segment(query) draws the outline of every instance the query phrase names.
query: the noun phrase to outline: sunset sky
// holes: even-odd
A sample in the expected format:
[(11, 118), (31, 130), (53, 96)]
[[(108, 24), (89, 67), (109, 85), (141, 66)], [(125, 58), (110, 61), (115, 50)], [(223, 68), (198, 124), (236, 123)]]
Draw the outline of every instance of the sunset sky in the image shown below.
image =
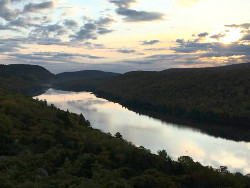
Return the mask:
[(31, 64), (43, 66), (54, 73), (66, 71), (87, 70), (91, 69), (118, 72), (125, 72), (135, 70), (161, 70), (176, 67), (202, 67), (224, 65), (235, 63), (250, 62), (250, 0), (144, 0), (55, 0), (51, 1), (45, 0), (0, 0), (0, 64)]

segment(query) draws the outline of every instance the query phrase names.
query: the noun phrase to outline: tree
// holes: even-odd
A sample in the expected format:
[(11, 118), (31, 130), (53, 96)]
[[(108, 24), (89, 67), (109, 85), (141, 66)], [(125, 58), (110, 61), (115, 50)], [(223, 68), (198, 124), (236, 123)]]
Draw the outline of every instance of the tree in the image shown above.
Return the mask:
[(116, 138), (122, 139), (123, 138), (121, 134), (122, 133), (117, 132), (115, 135)]
[(79, 123), (80, 125), (84, 125), (85, 121), (85, 119), (82, 113), (81, 113), (79, 117)]
[(163, 158), (167, 158), (167, 154), (166, 150), (162, 149), (164, 150), (158, 150), (157, 152), (159, 156)]

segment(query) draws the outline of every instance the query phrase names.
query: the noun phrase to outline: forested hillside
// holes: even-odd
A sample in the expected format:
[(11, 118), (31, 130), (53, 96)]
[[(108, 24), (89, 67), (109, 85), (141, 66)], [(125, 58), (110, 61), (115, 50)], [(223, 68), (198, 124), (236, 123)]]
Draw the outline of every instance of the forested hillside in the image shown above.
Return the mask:
[[(108, 80), (80, 80), (72, 84), (69, 82), (58, 84), (56, 87), (60, 89), (73, 90), (79, 91), (88, 89), (93, 91), (100, 96), (118, 102), (139, 112), (148, 114), (165, 120), (176, 121), (180, 123), (186, 123), (195, 124), (203, 128), (205, 124), (216, 126), (221, 128), (222, 132), (227, 129), (230, 129), (230, 135), (225, 134), (226, 137), (235, 138), (244, 137), (245, 140), (249, 139), (250, 119), (250, 63), (235, 65), (213, 68), (189, 69), (171, 69), (159, 72), (146, 72), (140, 71), (127, 73)], [(245, 129), (240, 134), (234, 131), (238, 129)], [(219, 130), (211, 130), (217, 134)]]
[(122, 135), (118, 134), (112, 136), (91, 128), (90, 123), (81, 116), (60, 110), (52, 105), (48, 106), (46, 102), (34, 100), (30, 98), (0, 90), (0, 187), (112, 187), (250, 187), (250, 179), (239, 173), (231, 174), (223, 166), (219, 171), (210, 167), (205, 167), (186, 156), (180, 157), (177, 162), (169, 158), (165, 150), (159, 151), (159, 155), (152, 154), (146, 149), (142, 147), (136, 147), (122, 139)]
[(100, 79), (114, 77), (119, 75), (118, 73), (106, 72), (94, 70), (85, 70), (81, 71), (71, 72), (67, 72), (61, 73), (56, 75), (54, 82), (58, 83), (61, 82), (73, 81), (83, 79)]
[(16, 92), (31, 95), (34, 93), (38, 92), (43, 90), (43, 85), (46, 84), (50, 83), (54, 76), (54, 75), (44, 68), (40, 66), (32, 65), (13, 64), (15, 65), (0, 65), (0, 88), (7, 89)]

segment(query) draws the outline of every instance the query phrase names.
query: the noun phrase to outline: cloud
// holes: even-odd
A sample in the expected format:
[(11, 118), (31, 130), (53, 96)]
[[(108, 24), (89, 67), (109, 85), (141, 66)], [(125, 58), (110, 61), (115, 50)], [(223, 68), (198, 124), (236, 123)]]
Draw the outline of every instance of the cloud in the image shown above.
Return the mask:
[(131, 9), (125, 8), (118, 8), (116, 11), (117, 14), (126, 17), (123, 20), (127, 22), (142, 22), (151, 21), (162, 20), (164, 16), (164, 14), (157, 12), (139, 11)]
[(220, 33), (215, 35), (210, 36), (210, 38), (216, 39), (219, 40), (221, 38), (225, 37), (227, 35), (224, 33)]
[(137, 51), (135, 50), (124, 49), (120, 49), (116, 51), (118, 52), (127, 54), (128, 53), (135, 53)]
[(0, 0), (0, 18), (2, 18), (7, 21), (9, 21), (13, 20), (17, 17), (20, 12), (20, 10), (16, 9), (12, 9), (10, 8), (11, 4), (14, 1), (6, 0)]
[(9, 24), (10, 26), (23, 27), (29, 27), (31, 22), (30, 23), (30, 19), (28, 18), (24, 18), (20, 17), (20, 18), (10, 21)]
[(101, 35), (113, 32), (115, 30), (110, 29), (106, 29), (106, 28), (99, 27), (97, 32), (99, 32), (97, 33)]
[(97, 20), (87, 19), (89, 18), (85, 18), (83, 19), (87, 21), (87, 23), (85, 23), (75, 35), (70, 35), (70, 37), (72, 40), (73, 41), (83, 41), (91, 39), (96, 40), (98, 37), (98, 35), (102, 35), (110, 33), (114, 31), (114, 30), (106, 28), (110, 25), (110, 24), (114, 22), (114, 20), (107, 17), (105, 18), (101, 17), (101, 18)]
[(144, 50), (151, 51), (157, 51), (168, 50), (168, 48), (149, 48)]
[(216, 42), (208, 42), (204, 43), (192, 41), (185, 41), (181, 39), (176, 40), (176, 41), (178, 45), (177, 47), (171, 47), (170, 49), (175, 51), (177, 53), (194, 53), (199, 51), (205, 53), (200, 53), (201, 58), (202, 57), (210, 57), (229, 56), (246, 55), (250, 55), (250, 45), (244, 44), (242, 44), (238, 42), (231, 43), (226, 45), (222, 43)]
[(120, 8), (127, 8), (131, 6), (131, 4), (138, 2), (135, 0), (109, 0), (109, 2), (114, 4)]
[[(68, 32), (66, 28), (66, 27), (63, 26), (58, 24), (50, 24), (48, 25), (43, 26), (41, 25), (32, 25), (36, 27), (34, 29), (30, 31), (29, 36), (28, 38), (32, 40), (29, 41), (33, 41), (33, 43), (37, 42), (41, 44), (41, 43), (51, 41), (49, 42), (61, 42), (61, 40), (59, 37), (67, 33)], [(52, 43), (54, 44), (56, 43)]]
[(91, 23), (86, 23), (85, 25), (81, 27), (81, 29), (75, 34), (77, 35), (71, 35), (70, 37), (75, 40), (80, 41), (92, 39), (97, 39), (97, 33), (96, 35), (97, 26), (95, 24)]
[(208, 50), (211, 46), (211, 44), (209, 43), (204, 43), (194, 42), (190, 41), (186, 42), (182, 39), (177, 39), (176, 41), (179, 46), (175, 47), (171, 47), (170, 49), (176, 52), (181, 53), (193, 53), (199, 51), (204, 51)]
[(75, 20), (65, 19), (67, 20), (63, 20), (65, 21), (63, 22), (66, 27), (70, 28), (74, 28), (78, 27), (78, 22), (74, 21)]
[(148, 41), (144, 40), (146, 41), (141, 41), (141, 45), (151, 45), (161, 42), (158, 40), (154, 40)]
[(42, 11), (53, 8), (54, 6), (54, 2), (52, 1), (44, 1), (46, 2), (36, 3), (30, 3), (24, 6), (23, 12), (37, 12)]
[(0, 30), (10, 30), (19, 32), (19, 30), (11, 27), (10, 27), (9, 23), (7, 26), (7, 24), (3, 25), (5, 24), (0, 23)]
[(21, 49), (25, 49), (27, 47), (23, 47), (24, 42), (22, 42), (26, 39), (20, 38), (8, 38), (4, 39), (0, 39), (0, 52), (2, 53), (13, 52), (17, 52)]
[(210, 34), (208, 32), (204, 32), (197, 35), (197, 36), (201, 38), (204, 37), (208, 36)]
[(238, 24), (225, 25), (225, 27), (239, 28), (249, 29), (250, 27), (250, 23), (243, 23), (245, 24), (240, 24), (236, 25)]
[(118, 8), (116, 9), (116, 13), (121, 16), (124, 16), (124, 19), (122, 19), (126, 22), (146, 22), (151, 21), (162, 20), (164, 16), (164, 14), (159, 12), (143, 11), (138, 11), (130, 8), (132, 4), (138, 2), (135, 0), (111, 0), (108, 2), (115, 4)]
[(105, 18), (101, 17), (100, 19), (95, 21), (95, 25), (96, 24), (101, 27), (112, 24), (115, 20), (111, 18), (107, 17), (103, 17)]
[(39, 52), (37, 53), (33, 53), (34, 56), (43, 56), (57, 58), (55, 57), (64, 58), (79, 57), (87, 58), (92, 59), (101, 59), (105, 57), (95, 56), (94, 56), (87, 54), (71, 53), (67, 53), (51, 52)]
[(242, 37), (242, 40), (250, 40), (250, 33), (245, 35)]
[(65, 64), (69, 63), (76, 64), (81, 63), (84, 59), (88, 59), (92, 60), (101, 59), (105, 57), (94, 56), (87, 54), (72, 53), (54, 52), (37, 52), (35, 53), (30, 54), (18, 53), (11, 53), (9, 54), (9, 58), (12, 58), (11, 61), (17, 61), (17, 62), (21, 60), (23, 62), (21, 63), (30, 64), (34, 64), (43, 65), (41, 66), (48, 64), (56, 64), (60, 63)]

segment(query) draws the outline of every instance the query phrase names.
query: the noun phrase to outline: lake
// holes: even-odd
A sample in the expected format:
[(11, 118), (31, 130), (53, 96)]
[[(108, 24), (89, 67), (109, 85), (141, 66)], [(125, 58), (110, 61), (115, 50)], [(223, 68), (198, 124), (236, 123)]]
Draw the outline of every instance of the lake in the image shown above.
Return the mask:
[(37, 98), (41, 100), (46, 100), (49, 104), (52, 103), (57, 107), (63, 110), (67, 110), (78, 114), (82, 113), (85, 118), (89, 120), (93, 128), (99, 129), (107, 133), (115, 134), (116, 132), (120, 132), (124, 139), (131, 142), (137, 146), (142, 146), (151, 150), (152, 153), (155, 153), (159, 150), (165, 149), (170, 156), (175, 160), (180, 156), (188, 155), (193, 158), (194, 161), (197, 161), (206, 166), (212, 166), (217, 169), (221, 166), (227, 166), (231, 172), (240, 172), (244, 174), (250, 173), (250, 143), (244, 142), (237, 142), (207, 135), (196, 129), (165, 122), (143, 115), (141, 115), (129, 110), (117, 103), (114, 103), (104, 99), (96, 97), (95, 95), (89, 92), (72, 92), (49, 89), (43, 94), (33, 98)]

